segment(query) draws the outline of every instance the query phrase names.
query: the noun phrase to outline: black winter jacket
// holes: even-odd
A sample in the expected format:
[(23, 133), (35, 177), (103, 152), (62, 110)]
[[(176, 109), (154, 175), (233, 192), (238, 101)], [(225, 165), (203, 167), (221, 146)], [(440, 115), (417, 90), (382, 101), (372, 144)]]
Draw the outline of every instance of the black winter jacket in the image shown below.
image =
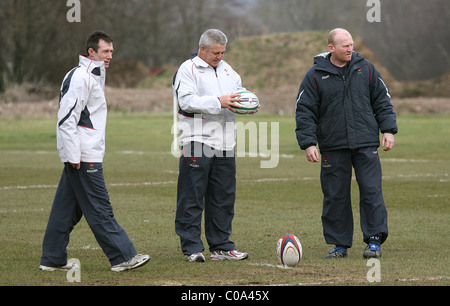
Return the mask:
[(300, 149), (305, 150), (309, 147), (318, 144), (321, 152), (326, 151), (344, 149), (355, 149), (370, 146), (380, 146), (379, 132), (396, 134), (398, 130), (396, 122), (396, 115), (393, 110), (388, 89), (374, 65), (354, 51), (345, 76), (341, 76), (330, 61), (330, 53), (326, 53), (316, 56), (314, 60), (314, 65), (307, 73), (301, 85), (297, 96), (296, 115), (296, 134)]

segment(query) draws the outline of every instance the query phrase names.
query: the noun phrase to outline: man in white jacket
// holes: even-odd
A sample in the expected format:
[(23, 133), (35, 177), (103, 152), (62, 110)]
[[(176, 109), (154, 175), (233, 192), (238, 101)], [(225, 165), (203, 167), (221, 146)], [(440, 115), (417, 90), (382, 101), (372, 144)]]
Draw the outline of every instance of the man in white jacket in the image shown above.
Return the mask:
[(204, 248), (201, 238), (201, 222), (203, 210), (205, 212), (205, 232), (212, 260), (239, 260), (248, 258), (248, 254), (237, 251), (233, 242), (229, 240), (232, 230), (236, 189), (236, 168), (234, 152), (236, 134), (235, 129), (235, 111), (231, 106), (240, 101), (239, 96), (232, 94), (239, 89), (243, 89), (240, 76), (223, 59), (227, 44), (227, 37), (219, 30), (212, 29), (205, 32), (200, 38), (198, 55), (182, 63), (174, 79), (174, 94), (179, 104), (179, 116), (180, 142), (182, 153), (179, 165), (179, 174), (177, 194), (177, 207), (175, 225), (176, 231), (180, 238), (182, 250), (190, 262), (205, 262), (203, 253)]
[(104, 93), (105, 77), (106, 68), (108, 68), (114, 51), (112, 39), (105, 32), (97, 31), (89, 36), (86, 43), (86, 49), (89, 55), (79, 57), (79, 66), (71, 70), (65, 77), (61, 87), (57, 129), (57, 147), (60, 158), (65, 165), (54, 200), (43, 242), (43, 251), (39, 269), (44, 271), (67, 270), (77, 268), (72, 264), (67, 262), (67, 246), (69, 242), (69, 236), (73, 228), (84, 215), (99, 244), (111, 263), (111, 271), (118, 272), (135, 268), (145, 264), (150, 260), (150, 256), (137, 254), (134, 246), (127, 234), (115, 219), (104, 180), (102, 164), (105, 151), (105, 133), (107, 113), (107, 107)]

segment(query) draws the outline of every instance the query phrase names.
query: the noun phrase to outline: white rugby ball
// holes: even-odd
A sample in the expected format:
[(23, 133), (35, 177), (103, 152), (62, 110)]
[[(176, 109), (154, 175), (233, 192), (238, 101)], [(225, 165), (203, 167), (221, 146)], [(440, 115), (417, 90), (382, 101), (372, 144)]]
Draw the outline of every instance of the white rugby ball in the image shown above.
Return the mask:
[(277, 244), (277, 255), (279, 260), (283, 266), (294, 267), (299, 263), (302, 257), (302, 246), (299, 239), (295, 235), (291, 234), (287, 234), (280, 237)]
[(260, 103), (258, 98), (253, 92), (245, 90), (241, 90), (233, 93), (234, 94), (239, 94), (240, 96), (241, 97), (237, 97), (243, 101), (233, 103), (238, 104), (241, 106), (240, 108), (231, 106), (236, 110), (237, 113), (242, 114), (249, 114), (257, 110)]

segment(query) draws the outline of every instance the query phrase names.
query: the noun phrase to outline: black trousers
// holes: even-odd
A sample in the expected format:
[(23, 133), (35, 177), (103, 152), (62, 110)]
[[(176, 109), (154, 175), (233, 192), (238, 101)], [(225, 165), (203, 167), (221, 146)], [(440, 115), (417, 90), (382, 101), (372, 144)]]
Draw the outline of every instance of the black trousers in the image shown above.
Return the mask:
[(205, 214), (205, 234), (210, 251), (219, 250), (229, 251), (235, 249), (235, 245), (229, 238), (232, 232), (232, 222), (234, 215), (234, 209), (236, 190), (236, 166), (234, 152), (217, 151), (207, 146), (197, 142), (192, 142), (191, 144), (183, 147), (179, 163), (179, 174), (177, 192), (177, 207), (175, 221), (175, 232), (179, 235), (183, 254), (188, 255), (204, 251), (204, 246), (201, 239), (201, 224), (203, 211)]
[(360, 201), (359, 205), (360, 209), (360, 223), (364, 242), (368, 243), (370, 236), (382, 234), (381, 243), (384, 242), (388, 235), (387, 214), (382, 192), (382, 172), (381, 165), (378, 154), (377, 147), (367, 147), (354, 150), (341, 150), (325, 152), (321, 152), (322, 157), (321, 172), (321, 184), (324, 197), (322, 219), (324, 237), (327, 243), (341, 246), (352, 247), (353, 233), (354, 228), (351, 201), (351, 192), (352, 168), (354, 168), (357, 183), (359, 187)]

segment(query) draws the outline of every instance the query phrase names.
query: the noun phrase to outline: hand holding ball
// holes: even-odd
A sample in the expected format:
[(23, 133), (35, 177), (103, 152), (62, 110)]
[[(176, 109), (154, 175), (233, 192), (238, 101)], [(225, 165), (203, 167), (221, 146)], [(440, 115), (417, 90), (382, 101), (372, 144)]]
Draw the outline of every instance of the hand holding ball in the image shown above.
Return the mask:
[(257, 111), (258, 108), (260, 104), (258, 98), (253, 92), (244, 90), (240, 90), (233, 93), (235, 95), (240, 95), (240, 97), (237, 97), (243, 101), (233, 103), (240, 105), (242, 107), (238, 107), (230, 106), (237, 111), (236, 112), (236, 113), (241, 114), (250, 114), (256, 111)]

